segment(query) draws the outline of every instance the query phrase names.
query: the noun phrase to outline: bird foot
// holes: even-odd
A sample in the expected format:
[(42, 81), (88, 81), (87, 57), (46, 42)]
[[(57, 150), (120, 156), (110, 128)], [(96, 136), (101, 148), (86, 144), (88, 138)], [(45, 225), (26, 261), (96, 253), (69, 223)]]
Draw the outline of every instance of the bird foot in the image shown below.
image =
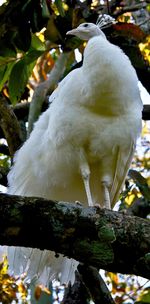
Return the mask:
[(82, 206), (82, 203), (79, 201), (75, 201), (76, 204), (80, 206)]
[(99, 209), (101, 209), (103, 208), (99, 205), (101, 204), (95, 203), (94, 206), (95, 207)]

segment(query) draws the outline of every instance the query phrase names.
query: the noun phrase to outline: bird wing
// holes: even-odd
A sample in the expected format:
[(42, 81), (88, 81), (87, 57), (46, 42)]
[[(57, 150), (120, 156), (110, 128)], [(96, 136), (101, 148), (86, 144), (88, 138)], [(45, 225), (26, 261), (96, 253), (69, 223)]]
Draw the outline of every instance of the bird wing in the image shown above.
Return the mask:
[(73, 70), (64, 77), (59, 83), (57, 87), (50, 96), (49, 98), (49, 102), (50, 104), (54, 102), (58, 97), (59, 99), (60, 93), (61, 95), (61, 90), (64, 88), (68, 81), (69, 80), (73, 77), (71, 76), (74, 76), (74, 74), (77, 74), (80, 68), (76, 68), (78, 69)]
[(112, 208), (113, 208), (118, 199), (120, 192), (121, 189), (124, 183), (127, 173), (129, 169), (134, 152), (135, 148), (135, 144), (131, 139), (130, 145), (128, 151), (123, 151), (121, 147), (121, 146), (116, 147), (116, 156), (115, 161), (116, 161), (114, 177), (112, 187), (111, 185), (110, 196), (111, 204)]

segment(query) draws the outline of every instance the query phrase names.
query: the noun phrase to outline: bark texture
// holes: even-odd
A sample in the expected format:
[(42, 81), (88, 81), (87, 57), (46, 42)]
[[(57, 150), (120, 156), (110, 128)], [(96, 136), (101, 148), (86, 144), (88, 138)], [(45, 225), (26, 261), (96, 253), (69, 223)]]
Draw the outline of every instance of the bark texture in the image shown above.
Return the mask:
[(91, 208), (84, 208), (80, 205), (61, 202), (56, 202), (45, 200), (41, 198), (28, 198), (17, 196), (13, 196), (5, 194), (0, 194), (0, 221), (1, 225), (0, 234), (0, 245), (11, 245), (54, 250), (57, 254), (61, 253), (69, 257), (74, 258), (82, 263), (110, 271), (131, 274), (131, 273), (145, 277), (150, 279), (150, 227), (149, 220), (147, 220), (121, 213), (95, 207)]

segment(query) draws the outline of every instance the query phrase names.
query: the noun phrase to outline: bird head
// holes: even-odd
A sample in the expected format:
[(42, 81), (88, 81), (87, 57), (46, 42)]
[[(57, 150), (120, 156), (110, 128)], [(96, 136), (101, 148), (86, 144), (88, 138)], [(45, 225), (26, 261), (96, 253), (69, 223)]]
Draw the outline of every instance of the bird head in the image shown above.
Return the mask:
[(93, 37), (95, 36), (99, 36), (99, 35), (103, 37), (104, 38), (106, 38), (105, 34), (102, 32), (98, 26), (99, 25), (96, 25), (92, 23), (83, 23), (78, 26), (78, 27), (67, 32), (66, 35), (73, 35), (78, 37), (83, 40), (88, 40)]

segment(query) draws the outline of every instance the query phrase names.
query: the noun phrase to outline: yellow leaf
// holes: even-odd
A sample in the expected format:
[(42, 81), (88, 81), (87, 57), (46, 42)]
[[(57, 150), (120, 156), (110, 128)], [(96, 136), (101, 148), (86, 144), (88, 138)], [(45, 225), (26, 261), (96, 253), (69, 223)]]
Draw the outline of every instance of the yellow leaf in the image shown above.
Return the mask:
[(125, 202), (128, 203), (126, 204), (130, 206), (134, 200), (136, 196), (134, 196), (136, 195), (130, 192), (132, 194), (130, 194), (125, 198)]
[(150, 34), (146, 39), (144, 43), (141, 43), (139, 44), (139, 48), (144, 58), (150, 63)]

